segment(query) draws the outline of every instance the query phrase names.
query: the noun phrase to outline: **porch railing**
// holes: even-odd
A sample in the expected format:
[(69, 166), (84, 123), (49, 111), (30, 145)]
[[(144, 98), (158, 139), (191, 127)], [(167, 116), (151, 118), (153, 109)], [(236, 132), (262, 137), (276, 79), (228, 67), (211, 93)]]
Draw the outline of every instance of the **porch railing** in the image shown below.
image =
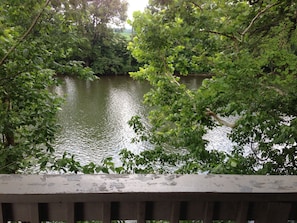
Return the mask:
[(135, 220), (142, 223), (148, 220), (167, 220), (173, 223), (183, 220), (201, 220), (205, 223), (209, 223), (215, 220), (230, 220), (241, 223), (251, 220), (257, 223), (282, 223), (297, 219), (297, 176), (252, 176), (230, 175), (0, 175), (0, 222), (18, 221), (35, 223), (45, 221), (61, 221), (70, 222), (98, 220), (108, 223), (114, 220)]

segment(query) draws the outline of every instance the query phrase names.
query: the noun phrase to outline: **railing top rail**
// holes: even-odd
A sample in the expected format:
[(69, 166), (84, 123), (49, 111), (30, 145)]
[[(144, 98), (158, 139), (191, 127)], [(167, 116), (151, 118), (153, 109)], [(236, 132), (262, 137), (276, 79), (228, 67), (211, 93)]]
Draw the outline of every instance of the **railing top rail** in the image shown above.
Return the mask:
[(20, 194), (24, 195), (77, 194), (107, 194), (111, 193), (115, 194), (130, 193), (297, 193), (297, 176), (274, 176), (220, 175), (157, 175), (151, 174), (145, 175), (131, 174), (133, 175), (101, 174), (96, 175), (0, 175), (0, 195), (15, 195)]

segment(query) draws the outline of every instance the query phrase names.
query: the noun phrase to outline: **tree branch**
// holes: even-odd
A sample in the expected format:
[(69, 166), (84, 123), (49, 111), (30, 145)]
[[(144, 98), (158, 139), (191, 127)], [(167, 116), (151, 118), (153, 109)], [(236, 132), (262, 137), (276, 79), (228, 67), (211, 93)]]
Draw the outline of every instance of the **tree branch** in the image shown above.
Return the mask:
[(195, 2), (191, 1), (192, 4), (197, 7), (202, 11), (203, 11), (203, 9), (200, 5)]
[[(234, 123), (230, 123), (224, 120), (217, 116), (214, 112), (209, 109), (206, 109), (206, 114), (213, 117), (216, 121), (218, 121), (219, 124), (232, 128), (233, 128), (237, 125)], [(171, 82), (177, 85), (178, 86), (180, 86), (180, 83), (177, 81), (176, 80), (171, 74), (167, 73), (165, 75), (170, 78), (171, 78)], [(192, 99), (193, 99), (193, 95), (188, 91), (186, 91), (186, 94)]]
[(243, 37), (249, 30), (258, 18), (269, 9), (281, 3), (279, 2), (277, 2), (271, 5), (269, 5), (265, 8), (259, 12), (257, 14), (251, 21), (249, 25), (246, 28), (241, 34), (241, 38), (243, 38)]
[(234, 123), (230, 123), (224, 120), (217, 116), (214, 112), (209, 109), (208, 108), (206, 114), (213, 117), (216, 121), (218, 121), (219, 124), (232, 128), (233, 128), (237, 125)]
[(267, 89), (271, 89), (278, 93), (279, 95), (284, 96), (286, 95), (286, 93), (280, 89), (274, 86), (266, 86)]
[(32, 30), (34, 28), (38, 21), (45, 9), (48, 5), (51, 0), (47, 0), (44, 6), (40, 12), (37, 15), (34, 19), (27, 31), (23, 34), (19, 40), (11, 47), (1, 60), (0, 62), (0, 66), (3, 65), (3, 64), (10, 54), (17, 48), (20, 43), (22, 43)]
[(236, 37), (235, 36), (224, 33), (218, 32), (219, 31), (204, 30), (200, 30), (201, 32), (205, 32), (219, 35), (224, 36), (233, 40), (238, 41), (240, 42), (241, 40)]

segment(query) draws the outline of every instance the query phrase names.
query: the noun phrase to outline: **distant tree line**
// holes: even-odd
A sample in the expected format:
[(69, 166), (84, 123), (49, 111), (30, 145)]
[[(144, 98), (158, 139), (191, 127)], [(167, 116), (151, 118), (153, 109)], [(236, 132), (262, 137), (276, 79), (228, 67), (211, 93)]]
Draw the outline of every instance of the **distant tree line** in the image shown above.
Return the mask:
[(132, 58), (130, 51), (127, 48), (128, 43), (132, 38), (124, 32), (124, 23), (126, 20), (127, 2), (118, 0), (109, 1), (105, 0), (90, 1), (76, 0), (70, 3), (69, 7), (64, 9), (63, 3), (57, 4), (57, 9), (71, 17), (76, 32), (74, 38), (78, 40), (75, 46), (71, 48), (71, 54), (70, 59), (83, 62), (85, 66), (90, 67), (96, 75), (123, 74), (128, 74), (128, 72), (137, 70), (138, 66), (136, 60)]

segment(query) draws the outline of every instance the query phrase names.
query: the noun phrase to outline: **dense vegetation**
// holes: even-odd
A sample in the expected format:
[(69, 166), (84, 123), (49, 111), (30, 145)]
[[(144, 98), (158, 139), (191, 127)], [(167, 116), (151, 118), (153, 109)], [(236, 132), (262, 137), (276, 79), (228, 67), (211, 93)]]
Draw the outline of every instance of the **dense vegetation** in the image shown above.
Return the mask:
[[(55, 121), (60, 101), (49, 89), (57, 83), (55, 75), (60, 73), (92, 78), (92, 74), (116, 73), (120, 71), (133, 71), (133, 60), (126, 50), (126, 38), (115, 33), (109, 27), (110, 23), (118, 24), (125, 20), (126, 1), (116, 0), (87, 1), (81, 0), (13, 1), (3, 0), (0, 4), (0, 129), (2, 137), (0, 144), (0, 173), (13, 173), (27, 168), (38, 163), (41, 168), (51, 165), (55, 169), (63, 169), (76, 172), (132, 172), (139, 173), (160, 172), (197, 173), (201, 172), (220, 173), (259, 174), (297, 174), (296, 154), (297, 138), (297, 90), (297, 4), (292, 0), (189, 0), (151, 0), (147, 9), (142, 13), (135, 13), (132, 24), (135, 35), (128, 48), (142, 66), (137, 72), (132, 72), (131, 76), (137, 79), (149, 81), (153, 89), (145, 96), (145, 103), (151, 108), (149, 127), (143, 125), (139, 117), (133, 117), (129, 123), (139, 137), (134, 140), (145, 140), (155, 145), (155, 149), (136, 154), (123, 150), (121, 154), (123, 163), (122, 167), (115, 167), (110, 157), (100, 165), (92, 163), (83, 167), (72, 158), (66, 155), (59, 159), (52, 156), (54, 150), (51, 144), (58, 128)], [(224, 125), (231, 129), (229, 137), (236, 144), (231, 151), (207, 149), (207, 142), (204, 137), (207, 132), (219, 125)], [(199, 90), (191, 90), (179, 82), (179, 75), (208, 75), (213, 77), (205, 80)]]
[(76, 46), (72, 48), (72, 52), (71, 59), (85, 62), (86, 66), (90, 67), (96, 75), (111, 74), (128, 74), (129, 71), (137, 69), (137, 64), (127, 49), (127, 45), (130, 38), (121, 34), (123, 32), (115, 32), (115, 30), (122, 30), (121, 27), (126, 20), (127, 2), (118, 0), (109, 1), (105, 0), (89, 1), (77, 0), (66, 12), (75, 18), (76, 23), (76, 32), (75, 37), (78, 41)]
[[(129, 47), (134, 57), (144, 65), (139, 71), (131, 74), (134, 78), (148, 80), (153, 88), (145, 97), (145, 101), (152, 109), (150, 114), (151, 128), (146, 129), (137, 116), (130, 123), (138, 134), (141, 140), (147, 140), (156, 145), (156, 149), (138, 154), (133, 154), (128, 151), (123, 151), (124, 168), (136, 172), (166, 172), (165, 166), (175, 168), (177, 172), (186, 173), (208, 172), (213, 173), (266, 174), (297, 174), (297, 168), (297, 109), (296, 105), (297, 97), (296, 89), (297, 85), (297, 3), (291, 0), (270, 0), (254, 1), (232, 0), (206, 0), (202, 1), (174, 0), (152, 0), (145, 13), (135, 13), (133, 25), (136, 35)], [(203, 137), (208, 130), (219, 125), (226, 125), (232, 130), (228, 137), (236, 144), (231, 151), (225, 152), (223, 147), (220, 151), (206, 149), (207, 142)], [(202, 87), (194, 91), (179, 82), (178, 75), (198, 74), (209, 74), (215, 76), (204, 81)], [(234, 117), (231, 123), (226, 121), (229, 117)]]
[[(114, 34), (109, 26), (113, 24), (119, 25), (124, 22), (127, 5), (126, 1), (114, 0), (89, 1), (81, 0), (64, 1), (60, 0), (25, 0), (19, 1), (1, 0), (0, 5), (0, 131), (1, 136), (0, 143), (0, 173), (13, 173), (37, 166), (43, 169), (50, 165), (55, 169), (63, 168), (70, 163), (76, 163), (71, 156), (69, 159), (66, 155), (59, 159), (54, 156), (54, 149), (52, 145), (55, 135), (59, 128), (56, 123), (56, 114), (62, 100), (49, 90), (59, 83), (55, 77), (59, 74), (69, 74), (92, 79), (94, 73), (114, 72), (130, 68), (127, 61), (131, 59), (125, 48), (125, 41), (121, 36)], [(112, 68), (106, 61), (116, 66)], [(101, 51), (96, 48), (102, 47)], [(70, 171), (74, 171), (70, 166)]]

